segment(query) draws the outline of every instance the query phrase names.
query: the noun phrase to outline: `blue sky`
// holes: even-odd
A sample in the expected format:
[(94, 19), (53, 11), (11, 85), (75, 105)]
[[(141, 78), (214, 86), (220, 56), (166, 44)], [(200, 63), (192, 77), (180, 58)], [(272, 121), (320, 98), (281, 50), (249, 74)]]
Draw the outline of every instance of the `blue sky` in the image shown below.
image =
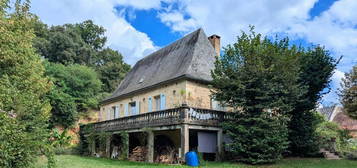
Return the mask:
[(357, 0), (248, 0), (160, 0), (44, 0), (32, 0), (32, 12), (38, 15), (42, 21), (50, 25), (57, 25), (67, 23), (75, 23), (90, 19), (107, 29), (108, 46), (121, 52), (124, 56), (125, 61), (132, 65), (141, 58), (160, 48), (165, 46), (200, 27), (204, 29), (207, 35), (216, 34), (220, 35), (222, 46), (233, 43), (242, 30), (247, 30), (249, 25), (254, 25), (257, 32), (270, 36), (277, 34), (289, 36), (295, 44), (309, 45), (314, 44), (324, 45), (326, 49), (330, 50), (332, 55), (336, 58), (343, 55), (341, 62), (331, 79), (332, 92), (324, 97), (322, 103), (324, 104), (339, 103), (336, 94), (339, 83), (345, 72), (349, 71), (353, 65), (357, 64), (357, 14)]

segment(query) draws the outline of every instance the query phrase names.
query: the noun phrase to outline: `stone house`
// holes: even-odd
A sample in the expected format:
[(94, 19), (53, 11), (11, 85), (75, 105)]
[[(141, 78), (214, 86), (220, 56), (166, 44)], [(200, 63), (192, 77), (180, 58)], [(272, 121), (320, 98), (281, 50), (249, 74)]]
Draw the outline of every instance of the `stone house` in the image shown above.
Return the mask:
[[(172, 149), (175, 159), (184, 159), (184, 154), (189, 151), (193, 150), (203, 153), (204, 157), (208, 159), (219, 159), (222, 153), (223, 133), (219, 123), (228, 117), (224, 107), (218, 102), (211, 98), (211, 88), (209, 85), (212, 79), (211, 74), (216, 57), (220, 54), (220, 37), (216, 35), (207, 37), (202, 29), (198, 29), (167, 46), (149, 55), (138, 61), (111, 96), (103, 100), (101, 103), (99, 115), (99, 122), (91, 124), (98, 131), (103, 131), (110, 132), (113, 136), (108, 140), (105, 155), (108, 156), (113, 156), (113, 149), (121, 145), (120, 140), (114, 139), (115, 135), (122, 131), (129, 132), (129, 156), (133, 156), (137, 147), (145, 147), (146, 152), (144, 157), (147, 162), (160, 161), (161, 156), (169, 152), (164, 149)], [(142, 136), (145, 131), (147, 136)], [(92, 152), (96, 152), (95, 146)]]

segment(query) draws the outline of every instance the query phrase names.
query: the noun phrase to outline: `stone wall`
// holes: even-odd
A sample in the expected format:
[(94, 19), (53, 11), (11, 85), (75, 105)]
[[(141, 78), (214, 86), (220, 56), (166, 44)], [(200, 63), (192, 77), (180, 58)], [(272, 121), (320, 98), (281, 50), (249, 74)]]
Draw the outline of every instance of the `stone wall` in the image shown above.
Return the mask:
[[(140, 106), (139, 114), (148, 112), (148, 98), (152, 96), (152, 111), (157, 111), (158, 107), (156, 106), (154, 98), (155, 96), (159, 96), (160, 94), (164, 94), (166, 98), (165, 109), (177, 107), (184, 103), (185, 103), (186, 83), (188, 82), (184, 80), (181, 81), (179, 81), (169, 84), (160, 86), (147, 91), (135, 94), (129, 97), (124, 98), (112, 103), (102, 105), (100, 110), (100, 114), (99, 115), (100, 121), (107, 120), (108, 120), (108, 114), (106, 113), (111, 112), (109, 120), (110, 119), (114, 119), (114, 114), (112, 111), (112, 107), (115, 106), (119, 106), (119, 115), (120, 117), (124, 116), (124, 112), (125, 104), (136, 101), (140, 103), (139, 108)], [(131, 115), (130, 110), (129, 111), (129, 115)]]
[[(99, 115), (100, 121), (111, 119), (114, 119), (114, 114), (113, 109), (112, 111), (113, 106), (119, 106), (119, 117), (124, 116), (124, 112), (125, 104), (136, 101), (139, 102), (140, 109), (139, 114), (148, 112), (148, 98), (152, 96), (152, 111), (156, 111), (159, 109), (156, 106), (154, 97), (159, 95), (164, 94), (166, 98), (166, 102), (165, 107), (166, 109), (178, 107), (184, 103), (191, 107), (203, 108), (208, 109), (212, 109), (211, 96), (211, 90), (207, 84), (204, 84), (193, 81), (185, 80), (180, 81), (165, 85), (162, 85), (147, 91), (139, 93), (133, 95), (108, 104), (102, 105), (100, 111)], [(108, 112), (110, 112), (110, 118), (108, 118)], [(129, 111), (129, 115), (131, 115), (130, 110)]]
[(209, 109), (213, 108), (211, 106), (211, 93), (210, 89), (207, 84), (202, 84), (197, 82), (191, 81), (187, 81), (186, 86), (186, 90), (187, 102), (188, 106), (193, 107), (204, 108)]

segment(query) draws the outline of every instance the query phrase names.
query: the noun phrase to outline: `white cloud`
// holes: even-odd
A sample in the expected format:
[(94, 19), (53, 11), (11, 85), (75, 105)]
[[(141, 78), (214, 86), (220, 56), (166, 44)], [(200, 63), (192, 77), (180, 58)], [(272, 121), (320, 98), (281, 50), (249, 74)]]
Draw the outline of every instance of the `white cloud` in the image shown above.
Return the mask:
[(196, 29), (198, 25), (195, 20), (191, 18), (189, 19), (184, 19), (184, 15), (181, 13), (177, 11), (173, 12), (169, 12), (169, 13), (164, 12), (159, 14), (159, 16), (160, 20), (168, 26), (172, 28), (173, 31), (183, 32), (187, 32), (193, 29)]
[[(248, 1), (244, 0), (228, 0), (224, 1), (210, 0), (187, 0), (178, 2), (181, 6), (180, 10), (181, 14), (180, 16), (176, 10), (166, 12), (159, 15), (159, 16), (164, 23), (171, 26), (173, 30), (179, 31), (186, 30), (191, 31), (199, 27), (203, 27), (207, 34), (217, 34), (222, 36), (222, 44), (225, 45), (234, 41), (236, 36), (239, 35), (240, 31), (248, 29), (248, 25), (255, 25), (258, 32), (266, 34), (274, 32), (279, 32), (288, 29), (291, 24), (296, 24), (303, 20), (305, 20), (309, 18), (308, 12), (313, 6), (316, 0), (297, 1), (291, 0), (252, 0)], [(181, 17), (185, 15), (189, 16), (183, 21)]]
[(108, 38), (108, 46), (118, 50), (124, 55), (124, 58), (128, 63), (133, 64), (139, 59), (149, 52), (157, 49), (157, 48), (146, 34), (138, 31), (132, 26), (122, 17), (118, 16), (115, 12), (114, 7), (119, 4), (124, 5), (134, 5), (138, 8), (142, 9), (158, 7), (160, 5), (159, 1), (150, 1), (150, 3), (146, 1), (142, 1), (106, 0), (63, 0), (34, 0), (32, 3), (32, 11), (39, 16), (41, 20), (50, 25), (59, 25), (67, 23), (78, 23), (90, 19), (102, 26), (107, 30), (106, 35)]
[[(309, 43), (321, 44), (327, 47), (336, 58), (342, 55), (344, 56), (338, 67), (338, 70), (333, 77), (333, 83), (339, 81), (342, 72), (348, 71), (352, 65), (357, 63), (357, 21), (357, 0), (341, 0), (334, 2), (332, 6), (318, 16), (312, 17), (308, 14), (318, 0), (306, 0), (302, 1), (290, 0), (187, 0), (99, 0), (64, 0), (60, 1), (50, 0), (33, 0), (33, 11), (39, 15), (46, 23), (53, 24), (73, 23), (85, 20), (90, 19), (103, 26), (108, 30), (109, 45), (120, 51), (124, 54), (126, 61), (132, 64), (143, 56), (156, 49), (157, 49), (147, 35), (136, 30), (125, 20), (123, 15), (115, 15), (114, 8), (117, 4), (126, 7), (130, 7), (135, 10), (145, 10), (154, 9), (158, 11), (158, 18), (174, 31), (185, 34), (201, 26), (208, 35), (213, 34), (217, 34), (221, 36), (223, 46), (235, 41), (241, 30), (247, 30), (249, 25), (256, 25), (256, 31), (267, 35), (271, 35), (277, 33), (283, 33), (288, 35), (292, 38), (303, 38)], [(134, 18), (136, 13), (128, 13)], [(338, 85), (332, 84), (335, 91)], [(329, 98), (325, 95), (327, 101), (335, 98)], [(169, 5), (163, 5), (163, 2)]]
[(163, 0), (114, 0), (116, 4), (124, 6), (128, 6), (143, 10), (152, 9), (154, 8), (155, 9), (161, 8), (161, 1)]
[(332, 90), (327, 94), (323, 96), (323, 98), (325, 105), (330, 105), (335, 103), (339, 103), (338, 90), (342, 81), (345, 77), (345, 73), (341, 71), (337, 70), (335, 70), (331, 78), (331, 86)]
[(173, 31), (186, 32), (192, 31), (198, 27), (203, 27), (207, 34), (219, 34), (222, 38), (222, 45), (224, 46), (235, 41), (236, 36), (239, 35), (241, 30), (247, 30), (249, 25), (255, 25), (256, 31), (267, 35), (271, 35), (277, 33), (285, 33), (292, 38), (303, 38), (311, 43), (324, 45), (328, 49), (332, 51), (333, 55), (337, 58), (341, 55), (344, 55), (339, 67), (343, 71), (350, 69), (351, 63), (357, 63), (357, 57), (355, 56), (357, 52), (357, 15), (354, 14), (357, 9), (357, 0), (343, 0), (337, 1), (327, 10), (312, 19), (309, 14), (310, 11), (318, 0), (306, 0), (302, 1), (288, 0), (227, 0), (223, 1), (211, 0), (185, 0), (183, 1), (178, 1), (179, 5), (179, 9), (167, 10), (159, 14), (161, 21), (172, 28)]
[[(341, 0), (337, 1), (328, 9), (319, 15), (311, 19), (309, 12), (318, 0), (306, 0), (302, 1), (288, 0), (252, 0), (248, 1), (242, 0), (228, 0), (224, 1), (210, 0), (186, 0), (179, 2), (181, 7), (177, 10), (167, 10), (165, 14), (160, 14), (161, 21), (172, 28), (175, 31), (191, 31), (198, 27), (203, 27), (208, 35), (213, 34), (221, 35), (222, 39), (222, 45), (224, 46), (235, 41), (236, 36), (239, 35), (241, 30), (247, 30), (249, 24), (256, 26), (256, 31), (267, 35), (271, 35), (277, 33), (283, 33), (288, 35), (292, 38), (303, 38), (309, 43), (320, 44), (326, 47), (336, 59), (343, 55), (343, 58), (338, 66), (338, 68), (332, 78), (332, 92), (324, 97), (324, 101), (338, 102), (336, 91), (343, 73), (349, 70), (353, 64), (357, 64), (357, 15), (355, 14), (357, 10), (357, 0)], [(181, 16), (190, 16), (185, 19)]]

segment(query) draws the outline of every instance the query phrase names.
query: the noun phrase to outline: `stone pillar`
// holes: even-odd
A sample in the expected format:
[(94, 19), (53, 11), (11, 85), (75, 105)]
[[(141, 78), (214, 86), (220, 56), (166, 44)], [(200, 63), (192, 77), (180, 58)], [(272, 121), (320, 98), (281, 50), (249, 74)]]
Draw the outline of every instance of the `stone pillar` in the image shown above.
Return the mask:
[(152, 162), (150, 163), (154, 162), (154, 135), (153, 131), (148, 131), (147, 134), (147, 162)]
[(96, 142), (94, 138), (93, 142), (90, 147), (90, 153), (93, 157), (96, 152)]
[(216, 159), (217, 161), (221, 161), (222, 160), (223, 150), (223, 131), (221, 128), (219, 131), (218, 129), (217, 136), (217, 148)]
[(189, 129), (187, 124), (183, 124), (181, 128), (181, 156), (179, 156), (183, 159), (185, 159), (185, 155), (188, 151), (189, 153)]
[(111, 142), (112, 135), (111, 135), (107, 137), (106, 140), (106, 145), (105, 156), (108, 158), (112, 157), (110, 156), (111, 152), (110, 150)]

